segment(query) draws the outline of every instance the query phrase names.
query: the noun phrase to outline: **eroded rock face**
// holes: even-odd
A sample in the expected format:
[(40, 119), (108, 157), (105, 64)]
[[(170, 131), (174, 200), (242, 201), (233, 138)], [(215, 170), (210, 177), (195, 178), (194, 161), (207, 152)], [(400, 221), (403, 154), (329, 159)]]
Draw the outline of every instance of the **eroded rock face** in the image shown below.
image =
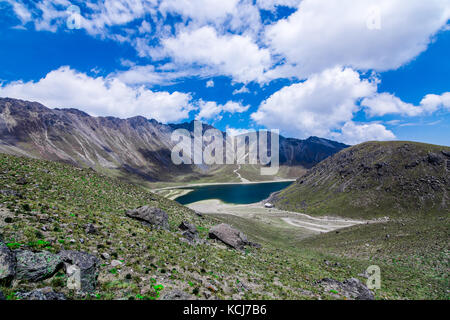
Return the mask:
[(29, 251), (22, 250), (18, 250), (16, 253), (16, 259), (17, 263), (16, 272), (16, 278), (30, 281), (35, 282), (43, 280), (51, 277), (62, 265), (62, 261), (59, 256), (46, 251), (36, 253)]
[(0, 242), (0, 284), (6, 285), (10, 284), (15, 275), (16, 269), (16, 264), (14, 252), (13, 252), (2, 242)]
[(64, 264), (65, 271), (68, 277), (68, 288), (84, 292), (92, 292), (96, 288), (100, 262), (95, 256), (84, 252), (72, 251), (65, 250), (60, 252), (59, 255)]
[(28, 292), (23, 293), (19, 293), (16, 295), (18, 299), (25, 300), (66, 300), (65, 294), (53, 292), (52, 288), (48, 287), (40, 289), (39, 289), (38, 289)]
[(150, 225), (154, 227), (169, 230), (168, 215), (165, 211), (155, 207), (143, 206), (132, 210), (127, 211), (126, 215), (131, 218), (141, 221)]
[(209, 237), (212, 239), (217, 239), (221, 241), (227, 245), (235, 249), (242, 250), (245, 246), (250, 244), (246, 237), (243, 233), (227, 224), (222, 223), (211, 228), (209, 232)]
[(374, 296), (372, 292), (359, 280), (355, 278), (348, 279), (342, 282), (332, 279), (325, 278), (319, 281), (319, 285), (323, 287), (326, 293), (330, 293), (330, 291), (336, 291), (338, 295), (347, 297), (347, 298), (359, 300), (374, 300)]

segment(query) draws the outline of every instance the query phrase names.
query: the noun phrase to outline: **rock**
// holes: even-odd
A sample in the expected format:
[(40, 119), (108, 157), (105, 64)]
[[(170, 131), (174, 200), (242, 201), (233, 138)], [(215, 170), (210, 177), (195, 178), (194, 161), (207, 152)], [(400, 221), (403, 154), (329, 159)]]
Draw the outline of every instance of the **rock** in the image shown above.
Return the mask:
[(39, 252), (35, 253), (30, 251), (22, 250), (16, 250), (16, 259), (17, 263), (16, 272), (16, 278), (30, 281), (35, 282), (43, 280), (51, 277), (62, 266), (62, 261), (59, 256), (46, 251)]
[(101, 256), (104, 260), (109, 260), (110, 259), (110, 255), (109, 254), (105, 252), (106, 253), (102, 253)]
[(111, 266), (114, 268), (122, 265), (122, 262), (118, 260), (112, 260), (111, 262)]
[(3, 293), (4, 292), (0, 291), (0, 301), (5, 300), (6, 300), (6, 298)]
[(194, 300), (194, 297), (180, 290), (172, 290), (162, 295), (160, 299), (163, 300)]
[(25, 178), (21, 177), (23, 178), (19, 178), (16, 182), (17, 185), (24, 185), (28, 184), (28, 182)]
[(16, 271), (16, 260), (14, 252), (9, 249), (3, 242), (0, 242), (0, 285), (9, 286), (15, 275)]
[(238, 230), (231, 227), (230, 225), (222, 223), (211, 228), (209, 232), (209, 237), (212, 239), (217, 239), (221, 241), (227, 245), (233, 248), (241, 250), (247, 245), (249, 244), (249, 242), (244, 234)]
[(88, 234), (96, 234), (98, 233), (98, 229), (92, 224), (87, 224), (85, 227), (85, 232)]
[(20, 198), (24, 198), (23, 197), (21, 193), (14, 190), (6, 189), (2, 189), (4, 190), (0, 190), (0, 194), (5, 195), (3, 196), (8, 196)]
[(188, 241), (193, 242), (199, 238), (198, 233), (198, 232), (195, 226), (185, 221), (184, 221), (180, 224), (179, 229), (183, 231), (183, 235)]
[(201, 212), (197, 211), (195, 211), (195, 214), (199, 217), (203, 218), (204, 216)]
[(427, 158), (427, 160), (430, 164), (435, 165), (441, 165), (443, 162), (443, 160), (441, 156), (432, 152), (429, 152)]
[(450, 158), (450, 152), (448, 151), (442, 150), (441, 153), (445, 156), (449, 158)]
[(64, 263), (65, 270), (68, 277), (68, 285), (69, 289), (73, 289), (84, 292), (91, 292), (95, 290), (97, 284), (98, 270), (100, 263), (96, 257), (90, 254), (83, 252), (65, 250), (60, 252), (59, 255)]
[(66, 300), (65, 294), (53, 292), (52, 288), (48, 287), (45, 288), (39, 289), (24, 293), (18, 293), (17, 292), (16, 297), (22, 300)]
[(168, 230), (169, 229), (168, 218), (168, 214), (164, 211), (158, 208), (154, 207), (147, 206), (143, 206), (136, 209), (127, 211), (126, 215), (131, 218), (136, 219), (152, 226)]
[(359, 280), (355, 278), (348, 279), (342, 282), (332, 279), (325, 278), (319, 281), (319, 285), (323, 287), (326, 293), (330, 293), (331, 290), (338, 292), (339, 295), (344, 296), (351, 299), (362, 300), (374, 300), (374, 296), (372, 292)]

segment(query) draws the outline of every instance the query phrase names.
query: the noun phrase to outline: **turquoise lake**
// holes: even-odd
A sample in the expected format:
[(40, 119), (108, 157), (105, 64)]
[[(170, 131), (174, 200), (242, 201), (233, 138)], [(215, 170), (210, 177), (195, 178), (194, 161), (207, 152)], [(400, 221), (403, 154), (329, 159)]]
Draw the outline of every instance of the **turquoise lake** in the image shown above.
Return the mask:
[(179, 197), (174, 200), (184, 205), (203, 200), (216, 199), (220, 200), (226, 203), (239, 204), (248, 204), (261, 201), (269, 197), (271, 193), (276, 192), (287, 187), (294, 182), (289, 181), (287, 182), (255, 183), (251, 184), (232, 184), (214, 185), (179, 188), (182, 189), (193, 189), (193, 191), (185, 195)]

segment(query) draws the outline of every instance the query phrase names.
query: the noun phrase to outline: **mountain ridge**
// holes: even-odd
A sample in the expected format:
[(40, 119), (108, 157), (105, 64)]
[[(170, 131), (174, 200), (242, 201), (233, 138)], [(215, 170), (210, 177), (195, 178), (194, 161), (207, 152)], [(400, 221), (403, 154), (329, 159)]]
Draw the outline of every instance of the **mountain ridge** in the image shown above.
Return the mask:
[[(218, 166), (174, 165), (171, 160), (171, 150), (174, 144), (171, 140), (172, 131), (179, 128), (192, 130), (193, 122), (177, 124), (165, 124), (140, 116), (123, 119), (115, 117), (93, 117), (82, 111), (72, 108), (65, 109), (59, 108), (51, 109), (39, 103), (9, 98), (0, 98), (0, 152), (29, 156), (42, 159), (66, 162), (83, 167), (89, 167), (114, 176), (129, 175), (148, 181), (172, 181), (180, 176), (187, 180), (194, 180), (199, 177), (217, 175)], [(308, 169), (320, 161), (348, 146), (325, 139), (313, 138), (302, 140), (280, 137), (280, 164), (289, 167), (298, 167), (303, 170)], [(204, 129), (215, 128), (204, 123)]]
[(273, 195), (270, 200), (278, 207), (288, 210), (320, 215), (329, 214), (353, 217), (373, 217), (424, 214), (432, 214), (446, 212), (450, 212), (450, 202), (448, 196), (450, 192), (450, 147), (411, 142), (397, 141), (393, 142), (368, 142), (345, 149), (318, 164), (304, 175), (297, 179), (296, 183)]

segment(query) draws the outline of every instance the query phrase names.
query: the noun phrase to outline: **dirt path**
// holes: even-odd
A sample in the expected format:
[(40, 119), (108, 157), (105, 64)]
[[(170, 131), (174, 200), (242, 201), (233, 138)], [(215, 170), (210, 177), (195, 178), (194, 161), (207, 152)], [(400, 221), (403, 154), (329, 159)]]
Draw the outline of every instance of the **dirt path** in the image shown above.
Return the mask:
[(207, 200), (189, 204), (188, 207), (205, 214), (228, 214), (252, 220), (259, 223), (265, 223), (274, 226), (293, 229), (298, 231), (302, 230), (309, 234), (326, 233), (358, 224), (368, 223), (367, 221), (357, 220), (352, 220), (335, 217), (314, 217), (304, 214), (276, 209), (277, 208), (265, 208), (263, 203), (259, 203), (244, 205), (239, 205), (227, 204), (217, 200)]
[(241, 165), (239, 165), (239, 167), (233, 171), (238, 177), (241, 181), (241, 182), (245, 183), (250, 182), (250, 181), (242, 177), (240, 173), (238, 172), (241, 168)]

